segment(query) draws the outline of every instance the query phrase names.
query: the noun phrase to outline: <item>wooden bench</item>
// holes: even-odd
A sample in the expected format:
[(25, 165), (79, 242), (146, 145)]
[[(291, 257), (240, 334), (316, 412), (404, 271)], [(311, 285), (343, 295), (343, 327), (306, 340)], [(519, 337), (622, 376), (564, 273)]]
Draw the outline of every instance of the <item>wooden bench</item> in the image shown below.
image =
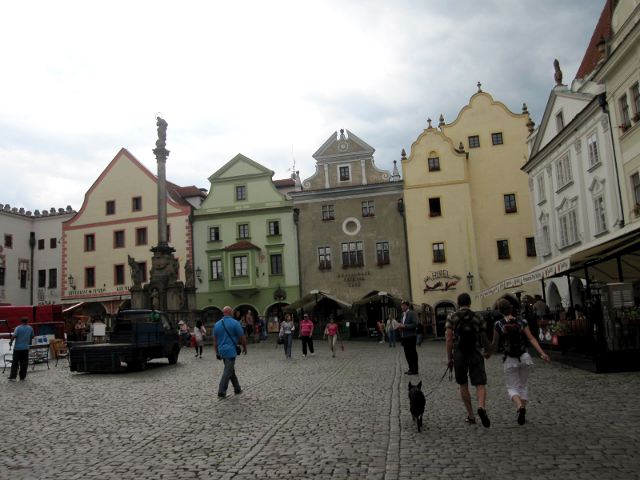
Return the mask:
[[(34, 370), (36, 364), (46, 363), (48, 369), (50, 369), (49, 364), (49, 344), (41, 344), (37, 345), (31, 345), (29, 348), (29, 353), (28, 364), (32, 366), (32, 370)], [(2, 373), (4, 373), (7, 367), (11, 365), (13, 361), (13, 353), (5, 353), (4, 356), (4, 364), (3, 368)]]

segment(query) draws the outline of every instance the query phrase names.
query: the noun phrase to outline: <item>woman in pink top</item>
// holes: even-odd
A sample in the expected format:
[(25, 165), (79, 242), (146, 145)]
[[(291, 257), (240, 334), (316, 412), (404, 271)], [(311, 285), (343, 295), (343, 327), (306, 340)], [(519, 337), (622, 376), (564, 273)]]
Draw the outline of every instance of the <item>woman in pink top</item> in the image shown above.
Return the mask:
[(335, 357), (335, 353), (336, 345), (338, 337), (338, 326), (335, 322), (334, 318), (330, 318), (330, 323), (326, 326), (324, 334), (325, 337), (328, 338), (330, 348), (332, 352), (332, 357)]
[(308, 314), (304, 314), (303, 319), (300, 323), (300, 336), (302, 343), (302, 350), (303, 352), (302, 357), (307, 357), (307, 345), (311, 356), (314, 356), (314, 349), (312, 337), (313, 333), (314, 325)]

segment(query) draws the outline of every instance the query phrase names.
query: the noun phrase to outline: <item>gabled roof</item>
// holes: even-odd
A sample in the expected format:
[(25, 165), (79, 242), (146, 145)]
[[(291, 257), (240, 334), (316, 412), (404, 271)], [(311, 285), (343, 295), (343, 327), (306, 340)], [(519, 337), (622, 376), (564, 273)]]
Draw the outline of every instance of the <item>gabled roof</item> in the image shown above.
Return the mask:
[(284, 179), (279, 179), (273, 180), (274, 185), (278, 188), (287, 187), (291, 187), (295, 186), (295, 180), (291, 178), (288, 178)]
[(595, 68), (598, 64), (601, 58), (601, 54), (598, 48), (598, 43), (603, 39), (607, 41), (611, 39), (612, 33), (611, 21), (615, 2), (611, 0), (607, 0), (595, 28), (579, 68), (576, 74), (576, 78), (583, 79), (589, 75)]
[(261, 175), (272, 177), (274, 173), (273, 171), (263, 166), (242, 154), (239, 153), (235, 156), (228, 162), (209, 177), (208, 181), (212, 182), (215, 180), (221, 180), (224, 175), (233, 167), (238, 163), (242, 162), (248, 164), (256, 170), (256, 174)]
[(229, 251), (245, 250), (254, 249), (261, 250), (260, 247), (259, 247), (252, 243), (248, 241), (244, 240), (241, 240), (225, 247), (224, 250)]
[(346, 131), (347, 135), (344, 135), (345, 130), (340, 129), (340, 134), (336, 132), (330, 136), (318, 150), (311, 156), (318, 161), (325, 160), (334, 158), (338, 159), (342, 157), (361, 156), (372, 156), (376, 150), (347, 129)]

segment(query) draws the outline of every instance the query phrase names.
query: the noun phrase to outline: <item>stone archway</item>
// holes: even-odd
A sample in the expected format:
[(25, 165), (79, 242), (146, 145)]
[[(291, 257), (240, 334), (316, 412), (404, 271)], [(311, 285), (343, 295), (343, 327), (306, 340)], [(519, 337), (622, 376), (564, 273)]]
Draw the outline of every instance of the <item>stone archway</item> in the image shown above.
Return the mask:
[(555, 312), (563, 308), (562, 298), (558, 289), (557, 285), (553, 281), (548, 285), (547, 300), (547, 304), (552, 312)]

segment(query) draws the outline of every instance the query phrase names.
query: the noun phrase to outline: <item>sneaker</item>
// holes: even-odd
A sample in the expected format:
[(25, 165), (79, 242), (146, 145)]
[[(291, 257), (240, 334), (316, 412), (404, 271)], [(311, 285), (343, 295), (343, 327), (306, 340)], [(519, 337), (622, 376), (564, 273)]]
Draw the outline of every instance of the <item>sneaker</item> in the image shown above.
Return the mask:
[(242, 388), (241, 390), (235, 391), (234, 392), (235, 395), (239, 395), (243, 393), (243, 392)]
[(485, 428), (489, 428), (490, 426), (490, 420), (484, 408), (478, 408), (477, 411), (479, 417), (480, 417), (482, 424)]
[(226, 394), (218, 394), (218, 398), (221, 399), (222, 399), (226, 398)]
[(517, 410), (517, 421), (518, 425), (523, 425), (527, 422), (525, 417), (526, 413), (526, 407), (522, 407)]

